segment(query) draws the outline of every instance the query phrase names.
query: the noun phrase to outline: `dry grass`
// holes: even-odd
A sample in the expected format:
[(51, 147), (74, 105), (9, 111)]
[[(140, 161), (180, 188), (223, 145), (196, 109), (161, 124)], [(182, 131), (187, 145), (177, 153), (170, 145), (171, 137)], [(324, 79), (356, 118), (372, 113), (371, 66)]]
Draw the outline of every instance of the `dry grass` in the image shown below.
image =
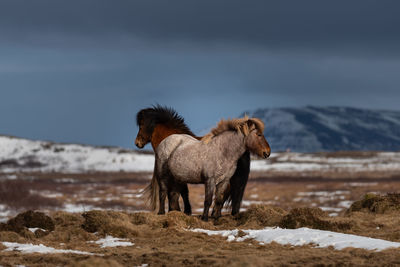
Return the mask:
[(371, 193), (365, 195), (362, 199), (353, 203), (350, 208), (348, 212), (361, 211), (367, 211), (381, 214), (395, 212), (400, 212), (400, 193), (390, 193), (384, 196), (378, 195)]
[[(245, 192), (243, 207), (248, 209), (234, 218), (226, 213), (217, 221), (204, 222), (199, 219), (204, 199), (204, 185), (190, 185), (190, 200), (196, 215), (188, 216), (179, 212), (173, 212), (161, 216), (145, 212), (128, 213), (132, 210), (145, 210), (144, 202), (137, 196), (148, 181), (148, 174), (115, 173), (117, 174), (94, 173), (69, 175), (61, 174), (28, 174), (35, 179), (3, 181), (3, 192), (13, 192), (0, 195), (1, 204), (23, 209), (26, 202), (18, 199), (27, 195), (43, 197), (44, 203), (32, 205), (36, 209), (47, 209), (46, 213), (54, 223), (54, 229), (45, 235), (36, 235), (23, 228), (16, 232), (9, 228), (0, 232), (0, 241), (41, 244), (60, 249), (74, 249), (105, 255), (103, 256), (91, 256), (67, 254), (22, 254), (18, 252), (5, 252), (0, 245), (0, 266), (14, 266), (19, 264), (27, 266), (139, 266), (145, 263), (151, 266), (285, 266), (295, 265), (306, 266), (334, 266), (339, 265), (372, 266), (393, 265), (400, 264), (400, 249), (395, 249), (378, 252), (355, 249), (335, 250), (331, 248), (314, 248), (310, 246), (294, 247), (275, 244), (259, 245), (256, 241), (229, 242), (223, 237), (190, 232), (188, 228), (200, 228), (213, 230), (232, 229), (259, 229), (268, 226), (309, 227), (367, 236), (400, 242), (400, 219), (397, 198), (392, 195), (384, 196), (389, 192), (400, 192), (400, 180), (395, 178), (385, 179), (344, 177), (339, 180), (333, 177), (300, 177), (299, 174), (285, 177), (262, 176), (258, 179), (250, 179)], [(120, 208), (126, 212), (98, 210), (81, 213), (71, 213), (60, 211), (54, 211), (57, 206), (45, 205), (46, 201), (55, 201), (59, 203), (81, 203), (111, 209)], [(134, 247), (101, 248), (95, 244), (86, 242), (96, 240), (107, 235), (124, 238), (134, 243)], [(337, 217), (331, 217), (316, 207), (329, 207), (338, 208), (343, 201), (356, 203), (347, 211), (344, 207)], [(327, 197), (312, 193), (326, 192)], [(45, 197), (58, 192), (58, 197)], [(27, 177), (22, 174), (17, 174), (18, 179)]]
[(293, 229), (303, 227), (307, 227), (315, 229), (335, 231), (341, 231), (348, 230), (352, 228), (354, 224), (350, 219), (344, 219), (337, 217), (333, 218), (329, 217), (327, 213), (318, 208), (296, 208), (292, 210), (287, 215), (283, 217), (279, 224), (280, 227), (285, 228)]
[[(0, 251), (0, 264), (4, 266), (13, 266), (20, 264), (32, 266), (139, 266), (144, 263), (154, 266), (273, 266), (279, 265), (324, 266), (342, 265), (371, 266), (393, 265), (400, 264), (400, 249), (394, 249), (376, 252), (359, 249), (345, 249), (340, 251), (329, 248), (314, 248), (310, 245), (298, 247), (284, 246), (273, 243), (262, 246), (251, 240), (243, 242), (227, 242), (226, 238), (187, 231), (188, 228), (220, 229), (233, 229), (262, 228), (266, 226), (276, 226), (288, 223), (295, 227), (304, 226), (355, 233), (397, 241), (400, 241), (400, 237), (393, 237), (392, 224), (398, 220), (399, 214), (395, 212), (380, 214), (373, 213), (367, 210), (359, 211), (349, 211), (344, 217), (330, 218), (322, 211), (318, 209), (305, 208), (288, 211), (271, 206), (255, 205), (235, 218), (227, 215), (216, 221), (203, 222), (196, 216), (188, 216), (179, 212), (173, 212), (160, 216), (150, 213), (130, 213), (107, 211), (92, 211), (81, 214), (57, 212), (50, 215), (55, 227), (48, 235), (28, 237), (22, 234), (8, 231), (0, 231), (0, 241), (8, 241), (24, 243), (41, 243), (55, 248), (74, 249), (100, 254), (105, 256), (91, 256), (68, 254), (22, 254), (18, 252), (8, 252)], [(136, 244), (132, 247), (102, 248), (95, 244), (86, 242), (107, 235), (126, 238)], [(382, 231), (378, 234), (376, 224), (382, 225)], [(42, 216), (42, 220), (46, 221), (48, 217)]]

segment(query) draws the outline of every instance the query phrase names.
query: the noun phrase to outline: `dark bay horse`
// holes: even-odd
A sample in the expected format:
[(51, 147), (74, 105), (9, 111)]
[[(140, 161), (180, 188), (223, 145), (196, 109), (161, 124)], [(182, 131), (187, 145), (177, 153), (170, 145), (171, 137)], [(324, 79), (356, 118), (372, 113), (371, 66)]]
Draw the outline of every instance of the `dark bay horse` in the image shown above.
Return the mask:
[[(142, 148), (150, 142), (154, 151), (156, 150), (161, 141), (162, 141), (167, 137), (173, 134), (186, 134), (195, 137), (195, 136), (185, 123), (183, 118), (174, 110), (172, 108), (164, 107), (158, 105), (151, 108), (141, 109), (136, 116), (136, 120), (139, 130), (135, 140), (135, 144), (138, 148)], [(184, 204), (184, 213), (190, 215), (191, 215), (191, 206), (189, 200), (189, 192), (186, 184), (176, 184), (173, 193), (179, 192), (182, 197)], [(169, 204), (169, 210), (180, 210), (179, 205), (179, 196), (173, 195), (168, 195), (171, 200)], [(150, 202), (153, 210), (156, 208), (157, 202), (155, 199)], [(153, 176), (150, 187), (155, 183), (157, 183)]]
[(197, 184), (201, 183), (205, 183), (205, 198), (202, 219), (207, 221), (210, 206), (215, 194), (214, 216), (217, 220), (221, 215), (221, 211), (224, 201), (224, 196), (229, 184), (229, 181), (235, 171), (238, 160), (243, 154), (247, 150), (256, 154), (261, 157), (267, 158), (270, 154), (270, 147), (263, 134), (264, 124), (260, 119), (246, 117), (241, 119), (223, 120), (208, 134), (200, 141), (189, 135), (181, 134), (174, 134), (164, 139), (156, 149), (156, 156), (154, 177), (159, 183), (152, 188), (150, 198), (154, 199), (158, 194), (159, 198), (159, 214), (165, 214), (165, 199), (169, 190), (170, 184), (180, 183), (182, 184), (193, 183)]
[[(202, 138), (200, 137), (196, 137), (185, 123), (183, 119), (174, 109), (157, 105), (150, 108), (142, 109), (137, 113), (136, 120), (139, 130), (136, 138), (135, 143), (138, 148), (142, 148), (150, 141), (154, 151), (163, 139), (173, 134), (187, 134), (199, 140)], [(232, 210), (231, 214), (236, 215), (239, 211), (245, 188), (247, 183), (250, 170), (250, 152), (246, 150), (237, 162), (236, 170), (230, 180), (230, 184), (224, 196), (224, 203), (227, 201), (231, 201)], [(184, 202), (184, 212), (187, 214), (191, 214), (191, 208), (188, 196), (188, 188), (186, 184), (181, 185), (177, 185)], [(179, 209), (179, 201), (176, 199), (177, 203), (172, 202), (175, 209)], [(157, 203), (154, 199), (151, 203), (154, 210)], [(153, 178), (151, 183), (157, 182)], [(176, 196), (171, 196), (172, 198), (176, 198)]]

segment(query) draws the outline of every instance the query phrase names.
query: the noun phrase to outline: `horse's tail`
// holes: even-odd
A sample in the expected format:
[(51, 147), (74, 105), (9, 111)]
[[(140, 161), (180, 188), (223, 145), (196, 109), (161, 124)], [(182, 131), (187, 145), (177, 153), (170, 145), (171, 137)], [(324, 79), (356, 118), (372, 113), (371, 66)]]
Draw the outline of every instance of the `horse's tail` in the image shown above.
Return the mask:
[(144, 189), (144, 193), (143, 194), (146, 200), (146, 203), (152, 211), (156, 210), (158, 205), (159, 193), (159, 186), (157, 177), (155, 173), (156, 170), (154, 170), (152, 179), (149, 185)]
[(232, 196), (229, 194), (226, 198), (225, 203), (224, 201), (224, 205), (227, 209), (231, 209), (232, 207)]

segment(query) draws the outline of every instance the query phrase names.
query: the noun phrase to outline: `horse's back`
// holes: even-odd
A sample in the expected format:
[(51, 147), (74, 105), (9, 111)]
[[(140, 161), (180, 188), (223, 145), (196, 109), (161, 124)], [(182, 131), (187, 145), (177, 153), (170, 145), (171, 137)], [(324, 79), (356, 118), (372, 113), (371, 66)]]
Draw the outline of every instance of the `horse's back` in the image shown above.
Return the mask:
[(196, 139), (189, 135), (183, 134), (173, 134), (164, 139), (159, 145), (156, 150), (156, 157), (158, 158), (155, 160), (160, 162), (158, 163), (163, 163), (167, 161), (174, 150), (178, 147), (184, 143), (191, 142), (198, 142), (197, 139)]
[(159, 145), (156, 150), (156, 153), (161, 154), (159, 153), (167, 154), (169, 154), (168, 155), (180, 145), (184, 143), (193, 142), (198, 142), (198, 140), (191, 136), (186, 134), (172, 134), (163, 140)]

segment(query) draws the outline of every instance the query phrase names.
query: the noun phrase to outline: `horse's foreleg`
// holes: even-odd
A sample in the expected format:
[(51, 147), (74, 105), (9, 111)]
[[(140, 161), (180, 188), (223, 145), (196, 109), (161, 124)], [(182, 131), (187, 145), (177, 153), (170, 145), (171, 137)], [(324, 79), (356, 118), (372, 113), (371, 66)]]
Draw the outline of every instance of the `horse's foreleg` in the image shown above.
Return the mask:
[(229, 184), (229, 180), (227, 181), (221, 182), (216, 188), (215, 199), (215, 203), (213, 212), (213, 216), (216, 220), (217, 219), (221, 216), (221, 211), (223, 207), (226, 190), (227, 189)]
[[(224, 202), (225, 203), (228, 199), (229, 197), (231, 192), (230, 189), (230, 184), (228, 183), (223, 193), (223, 199), (221, 205), (223, 209)], [(214, 217), (215, 217), (216, 212), (216, 208), (214, 205), (211, 216)], [(215, 191), (218, 192), (218, 189)]]
[(180, 192), (183, 199), (184, 205), (184, 213), (188, 215), (190, 215), (192, 214), (191, 205), (189, 199), (189, 192), (187, 184), (183, 184), (181, 187), (181, 191)]
[(208, 221), (208, 217), (209, 209), (212, 203), (213, 197), (215, 190), (215, 183), (214, 179), (207, 179), (205, 183), (205, 197), (203, 214), (201, 218), (202, 220), (207, 221)]

